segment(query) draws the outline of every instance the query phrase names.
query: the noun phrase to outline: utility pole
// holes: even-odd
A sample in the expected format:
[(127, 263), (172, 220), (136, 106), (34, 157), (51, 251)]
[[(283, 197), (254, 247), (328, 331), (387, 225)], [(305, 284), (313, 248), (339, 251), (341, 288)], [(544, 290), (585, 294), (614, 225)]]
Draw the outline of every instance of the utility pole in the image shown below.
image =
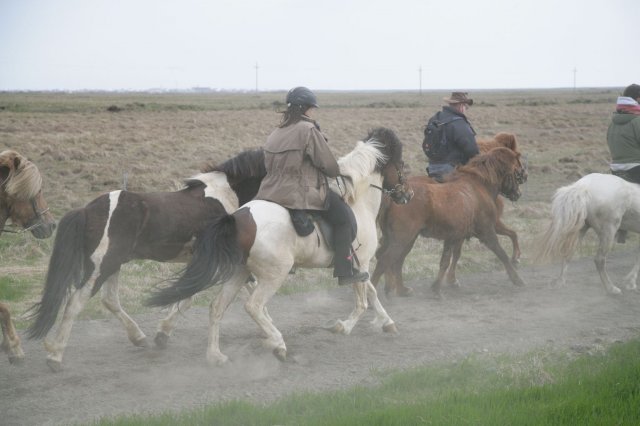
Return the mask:
[(255, 68), (255, 89), (257, 95), (258, 93), (258, 73), (259, 67), (257, 62), (256, 61)]
[(419, 74), (419, 94), (422, 95), (422, 66), (420, 65), (418, 70)]
[(574, 67), (573, 72), (573, 86), (574, 92), (576, 89), (576, 79), (577, 69), (578, 68)]

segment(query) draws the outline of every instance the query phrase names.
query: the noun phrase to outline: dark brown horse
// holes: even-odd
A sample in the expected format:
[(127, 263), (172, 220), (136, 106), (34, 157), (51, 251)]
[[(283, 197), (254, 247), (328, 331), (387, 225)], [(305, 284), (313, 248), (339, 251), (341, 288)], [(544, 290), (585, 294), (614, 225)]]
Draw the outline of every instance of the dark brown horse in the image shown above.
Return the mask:
[[(42, 177), (36, 166), (20, 154), (14, 151), (8, 150), (0, 153), (0, 235), (4, 232), (20, 233), (25, 232), (31, 232), (34, 237), (41, 239), (50, 237), (55, 227), (54, 219), (42, 194)], [(8, 353), (10, 363), (21, 361), (24, 357), (20, 339), (15, 329), (8, 306), (0, 302), (0, 325), (2, 329), (3, 339), (0, 345), (0, 350)], [(6, 229), (5, 224), (9, 218), (20, 230)]]
[(371, 282), (376, 282), (384, 272), (387, 289), (409, 290), (402, 284), (402, 266), (418, 235), (445, 241), (438, 274), (432, 288), (438, 295), (445, 275), (449, 284), (456, 285), (455, 265), (459, 259), (462, 245), (465, 239), (476, 237), (497, 255), (504, 265), (511, 280), (516, 285), (524, 285), (507, 255), (500, 245), (496, 234), (497, 224), (501, 211), (498, 200), (499, 193), (514, 201), (520, 197), (519, 185), (526, 180), (526, 172), (520, 160), (520, 154), (508, 148), (500, 147), (475, 157), (466, 165), (458, 168), (442, 183), (436, 183), (427, 176), (416, 176), (407, 181), (415, 193), (413, 199), (406, 205), (389, 204), (385, 214), (379, 217), (379, 223), (382, 230), (382, 241), (377, 253), (377, 263)]
[[(53, 371), (60, 370), (64, 350), (69, 338), (73, 321), (91, 297), (102, 288), (102, 304), (122, 322), (132, 343), (138, 346), (147, 346), (146, 336), (135, 322), (121, 307), (118, 292), (118, 276), (122, 265), (134, 259), (147, 259), (163, 262), (185, 262), (190, 258), (192, 240), (206, 225), (254, 197), (265, 174), (263, 151), (246, 151), (217, 166), (208, 166), (198, 175), (186, 181), (186, 188), (175, 192), (139, 193), (118, 190), (99, 196), (84, 207), (69, 212), (61, 219), (52, 252), (41, 302), (34, 306), (33, 316), (35, 320), (28, 330), (30, 338), (44, 338), (53, 326), (65, 300), (64, 314), (55, 337), (45, 341), (48, 364)], [(159, 324), (155, 341), (158, 346), (164, 347), (174, 327), (179, 307), (174, 306), (168, 317)], [(179, 309), (183, 311), (190, 306), (191, 299), (181, 301)]]

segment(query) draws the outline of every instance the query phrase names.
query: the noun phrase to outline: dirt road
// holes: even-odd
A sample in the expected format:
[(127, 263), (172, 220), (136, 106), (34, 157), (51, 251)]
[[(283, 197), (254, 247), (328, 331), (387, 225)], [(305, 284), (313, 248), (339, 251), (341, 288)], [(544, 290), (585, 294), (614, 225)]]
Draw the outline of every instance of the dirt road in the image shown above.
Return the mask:
[[(239, 302), (232, 305), (223, 322), (221, 348), (234, 361), (223, 369), (206, 366), (207, 308), (194, 308), (186, 313), (166, 350), (136, 348), (131, 345), (117, 319), (82, 321), (75, 324), (63, 363), (65, 369), (59, 374), (51, 373), (45, 363), (44, 349), (39, 341), (25, 341), (26, 360), (20, 367), (10, 366), (6, 358), (0, 358), (0, 425), (60, 424), (87, 421), (109, 415), (163, 411), (198, 407), (211, 402), (240, 398), (266, 402), (302, 390), (321, 391), (377, 382), (377, 370), (403, 368), (438, 361), (454, 360), (478, 352), (485, 354), (520, 353), (544, 346), (561, 350), (581, 352), (640, 336), (640, 293), (626, 291), (621, 297), (606, 296), (591, 260), (585, 258), (572, 263), (568, 287), (550, 290), (547, 283), (559, 271), (557, 267), (523, 267), (520, 271), (528, 286), (519, 289), (510, 284), (503, 270), (461, 277), (462, 289), (444, 289), (444, 300), (433, 299), (426, 281), (412, 283), (416, 289), (416, 297), (382, 301), (399, 328), (399, 334), (389, 335), (368, 323), (374, 316), (368, 311), (350, 336), (334, 335), (321, 328), (327, 321), (346, 317), (352, 308), (351, 288), (334, 288), (328, 291), (275, 297), (269, 305), (270, 314), (282, 332), (289, 347), (290, 361), (282, 363), (261, 346), (257, 328)], [(630, 244), (627, 251), (614, 253), (609, 263), (612, 276), (618, 283), (632, 265), (634, 247)], [(158, 319), (165, 313), (157, 312), (137, 317), (142, 328), (152, 339)]]

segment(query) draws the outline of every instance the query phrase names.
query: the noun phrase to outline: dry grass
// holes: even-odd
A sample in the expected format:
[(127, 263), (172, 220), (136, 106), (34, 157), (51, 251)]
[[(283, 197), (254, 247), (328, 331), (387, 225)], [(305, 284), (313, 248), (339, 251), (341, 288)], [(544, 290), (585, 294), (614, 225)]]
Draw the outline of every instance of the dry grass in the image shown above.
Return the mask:
[[(221, 162), (244, 149), (260, 147), (280, 118), (274, 111), (285, 93), (237, 94), (78, 94), (0, 93), (0, 150), (12, 148), (29, 157), (40, 169), (44, 176), (46, 197), (54, 214), (59, 218), (70, 209), (84, 205), (101, 193), (126, 186), (132, 191), (163, 191), (176, 189), (176, 183), (197, 172), (200, 165), (208, 161)], [(554, 190), (590, 172), (608, 170), (608, 153), (604, 137), (618, 89), (592, 89), (588, 90), (485, 91), (471, 93), (476, 102), (468, 114), (480, 138), (503, 131), (515, 133), (529, 164), (529, 178), (520, 202), (506, 205), (504, 220), (519, 233), (526, 263), (532, 240), (546, 222), (549, 200)], [(334, 152), (339, 155), (347, 153), (372, 127), (383, 126), (395, 129), (404, 144), (404, 157), (410, 172), (424, 174), (425, 158), (421, 151), (422, 129), (428, 117), (439, 109), (444, 92), (416, 93), (380, 93), (318, 93), (321, 106), (317, 116)], [(4, 234), (0, 240), (0, 274), (25, 275), (31, 284), (26, 297), (11, 302), (18, 314), (37, 299), (52, 242), (39, 242), (29, 237), (11, 237)], [(139, 302), (150, 287), (176, 270), (177, 265), (159, 266), (151, 262), (137, 262), (125, 266), (122, 275), (122, 300), (127, 310), (139, 311)], [(425, 286), (433, 280), (441, 246), (440, 242), (419, 240), (405, 267), (407, 280), (419, 280)], [(460, 266), (461, 272), (502, 268), (476, 240), (465, 244)], [(289, 290), (310, 288), (316, 280), (331, 284), (331, 278), (322, 271), (305, 271), (290, 279)], [(510, 242), (503, 238), (504, 248), (510, 253)], [(96, 300), (92, 311), (100, 311)], [(108, 112), (113, 105), (119, 112)]]

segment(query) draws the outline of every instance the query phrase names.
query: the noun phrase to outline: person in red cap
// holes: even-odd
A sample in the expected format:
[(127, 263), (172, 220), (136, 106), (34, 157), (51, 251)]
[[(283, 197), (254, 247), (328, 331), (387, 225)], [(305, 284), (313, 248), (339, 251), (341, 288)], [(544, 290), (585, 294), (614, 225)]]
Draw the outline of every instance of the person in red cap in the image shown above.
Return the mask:
[(289, 91), (286, 98), (287, 108), (282, 113), (281, 123), (268, 137), (264, 147), (265, 165), (267, 173), (255, 198), (274, 202), (292, 210), (316, 210), (333, 227), (335, 252), (334, 257), (334, 277), (338, 277), (338, 284), (342, 285), (365, 281), (369, 278), (368, 272), (360, 272), (352, 266), (351, 245), (356, 236), (355, 219), (350, 208), (339, 195), (329, 189), (327, 178), (336, 178), (340, 172), (336, 159), (330, 150), (327, 141), (318, 124), (312, 117), (315, 110), (318, 106), (315, 94), (306, 87), (296, 87)]
[(465, 114), (467, 110), (473, 103), (473, 99), (468, 98), (468, 92), (452, 92), (451, 96), (443, 99), (447, 104), (441, 110), (428, 120), (425, 130), (425, 136), (422, 147), (429, 160), (427, 171), (428, 175), (440, 182), (459, 165), (467, 164), (468, 160), (479, 153), (477, 142), (475, 136), (476, 134)]

